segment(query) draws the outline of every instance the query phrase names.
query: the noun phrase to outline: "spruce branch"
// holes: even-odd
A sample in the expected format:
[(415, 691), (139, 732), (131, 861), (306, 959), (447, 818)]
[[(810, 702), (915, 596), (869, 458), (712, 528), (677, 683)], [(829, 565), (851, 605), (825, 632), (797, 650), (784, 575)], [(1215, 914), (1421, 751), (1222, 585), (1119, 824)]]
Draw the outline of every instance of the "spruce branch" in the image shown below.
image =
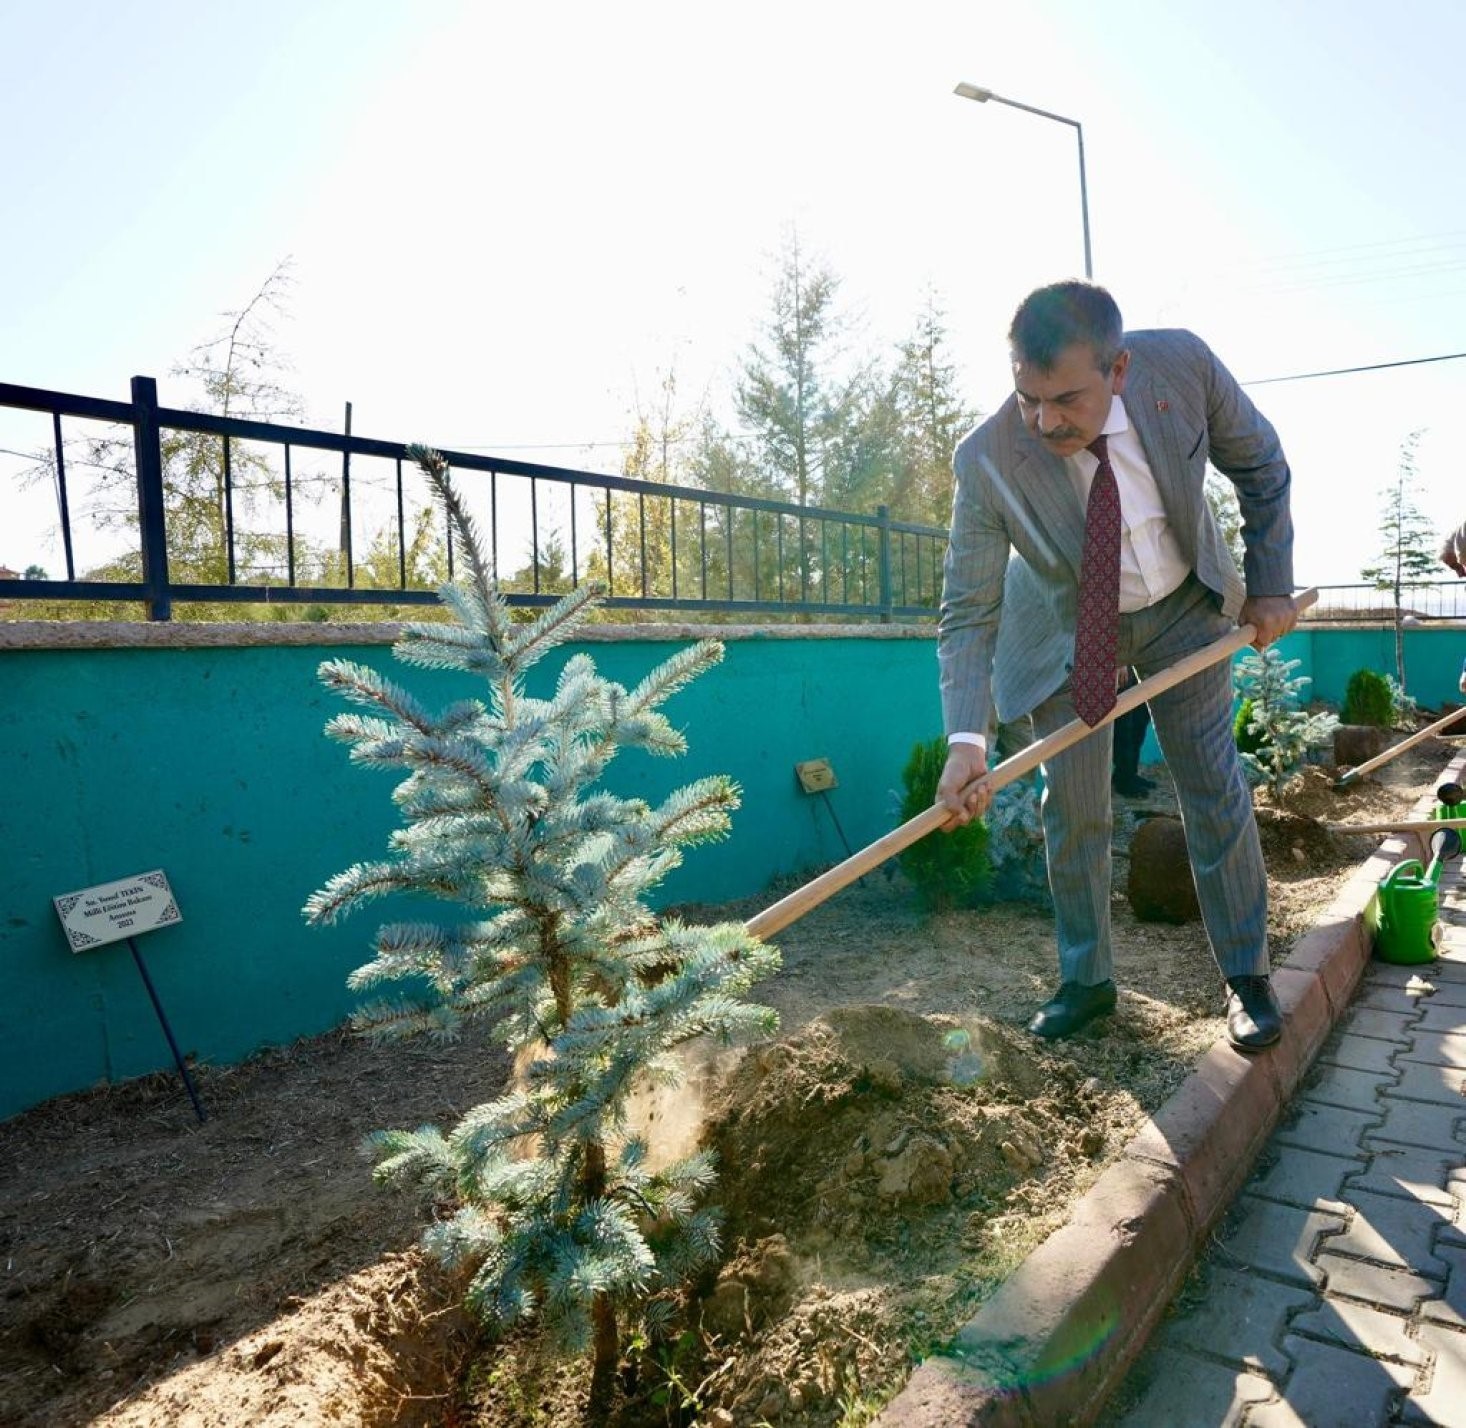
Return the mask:
[(321, 681), (330, 689), (357, 703), (385, 709), (401, 721), (424, 733), (432, 733), (432, 720), (420, 704), (407, 692), (374, 671), (346, 660), (335, 659), (322, 662), (318, 671)]
[(455, 1040), (462, 1018), (457, 1008), (447, 1002), (429, 1003), (401, 1000), (381, 1000), (362, 1005), (352, 1013), (350, 1023), (354, 1031), (378, 1041), (391, 1041), (426, 1035), (440, 1042)]
[(429, 1249), (449, 1270), (480, 1262), (503, 1242), (504, 1232), (496, 1218), (473, 1203), (460, 1207), (452, 1217), (433, 1226), (424, 1237)]
[(406, 455), (420, 467), (428, 481), (434, 497), (457, 533), (464, 557), (471, 573), (472, 588), (486, 610), (502, 607), (494, 587), (494, 573), (486, 566), (481, 553), (485, 547), (477, 526), (465, 507), (451, 481), (449, 463), (438, 451), (421, 444), (411, 444), (406, 449)]
[(466, 890), (446, 877), (428, 878), (402, 865), (378, 862), (370, 864), (358, 864), (331, 878), (323, 889), (311, 895), (304, 908), (307, 921), (316, 925), (332, 923), (362, 903), (393, 892), (428, 892), (455, 900), (465, 899)]
[(365, 1149), (378, 1160), (373, 1176), (383, 1183), (407, 1181), (435, 1190), (455, 1186), (459, 1167), (447, 1141), (437, 1127), (426, 1125), (414, 1131), (392, 1131), (374, 1132), (365, 1138)]
[(521, 675), (553, 648), (574, 635), (587, 608), (604, 597), (604, 586), (600, 582), (590, 581), (566, 594), (527, 625), (517, 627), (509, 642), (509, 660), (516, 674)]
[(345, 713), (332, 717), (325, 726), (326, 735), (341, 742), (350, 743), (368, 742), (398, 737), (400, 733), (400, 723), (371, 716)]
[(626, 714), (632, 718), (658, 706), (693, 680), (722, 661), (725, 654), (725, 647), (716, 640), (704, 639), (687, 649), (675, 653), (649, 674), (628, 696)]

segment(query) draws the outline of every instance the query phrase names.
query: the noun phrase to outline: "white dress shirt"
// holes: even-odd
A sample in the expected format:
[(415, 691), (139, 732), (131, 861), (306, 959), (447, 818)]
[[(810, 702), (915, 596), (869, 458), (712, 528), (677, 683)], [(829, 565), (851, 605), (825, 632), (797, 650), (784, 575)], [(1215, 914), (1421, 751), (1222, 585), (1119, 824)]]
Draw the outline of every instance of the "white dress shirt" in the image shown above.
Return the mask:
[[(1131, 427), (1121, 396), (1115, 394), (1103, 432), (1120, 497), (1122, 521), (1119, 596), (1119, 611), (1126, 613), (1149, 607), (1182, 585), (1190, 570), (1169, 524), (1158, 488), (1136, 431)], [(1082, 508), (1086, 508), (1092, 481), (1098, 467), (1098, 458), (1086, 449), (1063, 460)]]

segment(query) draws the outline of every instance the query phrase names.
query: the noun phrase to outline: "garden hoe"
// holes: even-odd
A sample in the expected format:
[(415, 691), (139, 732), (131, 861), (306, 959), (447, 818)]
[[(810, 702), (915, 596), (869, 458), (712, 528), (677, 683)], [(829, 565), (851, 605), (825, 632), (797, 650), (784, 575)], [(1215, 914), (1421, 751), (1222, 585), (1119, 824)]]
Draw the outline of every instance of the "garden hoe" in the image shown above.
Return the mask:
[(1430, 736), (1438, 733), (1457, 720), (1466, 717), (1466, 712), (1458, 708), (1370, 760), (1340, 774), (1333, 786), (1340, 788), (1391, 760)]
[[(1142, 703), (1251, 644), (1255, 634), (1253, 626), (1246, 624), (1121, 692), (1108, 716), (1092, 728), (1078, 718), (993, 767), (982, 778), (992, 793), (1013, 782), (1051, 758)], [(947, 825), (952, 815), (942, 804), (935, 804), (748, 920), (744, 929), (763, 940), (788, 926), (841, 889), (928, 834)], [(1301, 613), (1319, 598), (1316, 588), (1294, 595), (1294, 604)]]

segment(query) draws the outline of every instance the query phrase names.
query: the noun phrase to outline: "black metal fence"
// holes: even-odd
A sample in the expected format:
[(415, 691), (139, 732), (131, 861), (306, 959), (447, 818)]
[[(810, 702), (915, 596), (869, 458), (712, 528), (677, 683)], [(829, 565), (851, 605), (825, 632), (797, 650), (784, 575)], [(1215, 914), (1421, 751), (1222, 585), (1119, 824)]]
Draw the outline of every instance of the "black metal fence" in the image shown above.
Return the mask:
[[(1365, 583), (1318, 586), (1319, 600), (1307, 617), (1312, 621), (1346, 623), (1393, 624), (1396, 611), (1393, 591)], [(1466, 619), (1466, 580), (1447, 580), (1405, 585), (1400, 593), (1400, 611), (1406, 623)]]
[[(18, 487), (27, 478), (50, 487), (45, 523), (66, 574), (42, 579), (38, 568), (0, 585), (4, 601), (137, 603), (152, 620), (169, 620), (175, 602), (307, 607), (434, 604), (441, 579), (454, 576), (453, 535), (444, 523), (426, 528), (426, 498), (402, 443), (159, 406), (154, 378), (134, 377), (130, 403), (0, 383), (0, 418), (23, 413), (42, 428), (16, 438), (0, 427), (0, 496), (13, 542)], [(507, 602), (543, 607), (591, 577), (605, 585), (609, 609), (885, 620), (932, 617), (938, 605), (946, 530), (891, 519), (887, 507), (864, 515), (447, 450), (481, 530)], [(1362, 583), (1324, 586), (1310, 620), (1391, 624), (1395, 613), (1392, 593)], [(1466, 618), (1466, 582), (1445, 580), (1408, 586), (1400, 604), (1411, 621)], [(110, 541), (92, 539), (93, 560), (78, 553), (78, 533), (101, 523)], [(96, 503), (97, 482), (77, 482), (74, 466), (103, 477), (109, 505)], [(321, 501), (331, 501), (328, 537), (321, 537)]]
[[(51, 486), (64, 578), (40, 578), (38, 569), (3, 584), (6, 601), (140, 602), (151, 620), (170, 620), (175, 602), (221, 602), (305, 606), (434, 604), (439, 577), (453, 575), (453, 538), (445, 523), (428, 532), (422, 510), (409, 522), (414, 468), (402, 443), (159, 406), (155, 379), (135, 376), (128, 403), (0, 383), (0, 410), (49, 417), (42, 441), (6, 447), (15, 477)], [(885, 621), (932, 616), (939, 600), (945, 530), (891, 519), (888, 508), (864, 515), (446, 450), (461, 484), (509, 603), (546, 606), (591, 577), (605, 584), (609, 608), (843, 617)], [(79, 559), (75, 466), (83, 459), (90, 472), (103, 472), (113, 504), (101, 516), (113, 538), (112, 556), (101, 564)], [(304, 489), (333, 502), (330, 540), (306, 534)], [(369, 464), (378, 522), (373, 532), (362, 511), (363, 466)], [(328, 469), (303, 470), (301, 453), (329, 461)]]

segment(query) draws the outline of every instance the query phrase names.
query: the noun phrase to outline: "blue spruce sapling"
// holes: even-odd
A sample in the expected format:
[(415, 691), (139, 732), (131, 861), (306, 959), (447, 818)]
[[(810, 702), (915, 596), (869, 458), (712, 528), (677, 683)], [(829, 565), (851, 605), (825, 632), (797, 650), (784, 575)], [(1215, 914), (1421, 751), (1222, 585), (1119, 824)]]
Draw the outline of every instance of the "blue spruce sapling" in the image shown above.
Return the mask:
[(623, 1328), (652, 1331), (669, 1315), (678, 1285), (718, 1254), (719, 1213), (702, 1203), (716, 1173), (707, 1153), (650, 1171), (647, 1144), (627, 1127), (627, 1097), (637, 1083), (677, 1084), (679, 1045), (708, 1034), (726, 1041), (773, 1032), (776, 1015), (739, 997), (778, 965), (778, 954), (733, 923), (697, 928), (653, 913), (645, 899), (690, 846), (724, 836), (740, 791), (726, 776), (706, 777), (676, 791), (658, 806), (592, 788), (623, 748), (664, 756), (684, 753), (686, 741), (658, 710), (667, 698), (722, 659), (722, 645), (704, 640), (672, 656), (629, 690), (601, 676), (586, 653), (569, 658), (548, 698), (529, 697), (522, 683), (529, 668), (583, 625), (598, 591), (578, 589), (528, 623), (513, 623), (482, 559), (483, 545), (438, 453), (412, 448), (457, 534), (469, 576), (441, 593), (456, 622), (406, 625), (394, 652), (405, 663), (473, 675), (487, 693), (431, 714), (408, 693), (370, 669), (338, 659), (320, 665), (325, 685), (372, 712), (338, 714), (326, 727), (359, 764), (406, 773), (393, 795), (406, 825), (392, 835), (389, 855), (338, 874), (305, 905), (311, 923), (330, 923), (373, 897), (398, 891), (459, 903), (466, 921), (389, 923), (377, 932), (375, 957), (349, 978), (355, 990), (407, 978), (423, 995), (364, 1008), (357, 1022), (377, 1034), (452, 1033), (466, 1019), (487, 1020), (525, 1068), (514, 1088), (471, 1110), (447, 1133), (431, 1126), (370, 1136), (381, 1181), (414, 1183), (457, 1210), (428, 1230), (424, 1243), (443, 1262), (473, 1269), (468, 1303), (496, 1335), (533, 1320), (561, 1349), (592, 1353), (591, 1413), (602, 1417), (611, 1402)]
[(1248, 653), (1238, 662), (1235, 678), (1244, 701), (1250, 701), (1251, 711), (1246, 731), (1258, 740), (1252, 751), (1238, 746), (1243, 768), (1252, 782), (1267, 782), (1275, 801), (1281, 803), (1288, 778), (1303, 764), (1309, 748), (1326, 744), (1340, 721), (1331, 712), (1309, 713), (1300, 707), (1303, 691), (1312, 681), (1307, 677), (1293, 675), (1301, 660), (1285, 660), (1275, 647)]

